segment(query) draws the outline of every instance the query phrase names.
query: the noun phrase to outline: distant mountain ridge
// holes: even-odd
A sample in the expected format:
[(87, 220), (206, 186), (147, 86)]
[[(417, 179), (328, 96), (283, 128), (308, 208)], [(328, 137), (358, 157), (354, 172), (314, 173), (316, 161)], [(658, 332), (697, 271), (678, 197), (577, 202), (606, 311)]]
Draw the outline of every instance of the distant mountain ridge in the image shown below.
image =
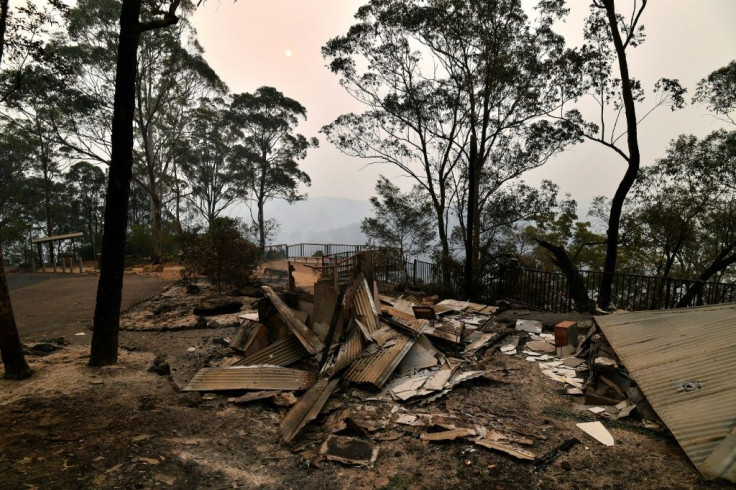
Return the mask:
[(291, 205), (281, 200), (268, 203), (265, 209), (266, 218), (273, 218), (279, 223), (280, 228), (271, 243), (283, 243), (290, 244), (306, 242), (313, 243), (330, 243), (361, 244), (365, 243), (367, 239), (360, 229), (360, 222), (366, 217), (372, 215), (372, 207), (369, 201), (364, 201), (332, 197), (317, 197), (295, 203)]

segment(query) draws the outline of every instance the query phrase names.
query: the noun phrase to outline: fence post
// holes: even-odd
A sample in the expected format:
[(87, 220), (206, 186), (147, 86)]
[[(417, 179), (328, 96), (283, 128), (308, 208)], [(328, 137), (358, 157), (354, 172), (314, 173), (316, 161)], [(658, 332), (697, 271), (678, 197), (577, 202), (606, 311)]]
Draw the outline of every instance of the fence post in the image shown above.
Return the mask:
[(415, 287), (417, 283), (417, 259), (415, 258), (413, 262), (413, 283)]

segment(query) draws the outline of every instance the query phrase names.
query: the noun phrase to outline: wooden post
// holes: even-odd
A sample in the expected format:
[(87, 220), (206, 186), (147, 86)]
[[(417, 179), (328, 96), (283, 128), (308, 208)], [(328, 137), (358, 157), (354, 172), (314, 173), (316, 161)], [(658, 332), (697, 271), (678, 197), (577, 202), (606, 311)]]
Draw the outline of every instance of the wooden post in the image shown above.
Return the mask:
[(46, 273), (45, 266), (45, 262), (43, 258), (43, 253), (41, 243), (37, 243), (38, 251), (39, 256), (41, 264), (42, 272)]
[(290, 291), (294, 291), (296, 289), (295, 284), (295, 279), (293, 275), (294, 269), (295, 271), (295, 266), (289, 260), (288, 265), (288, 281), (289, 289)]

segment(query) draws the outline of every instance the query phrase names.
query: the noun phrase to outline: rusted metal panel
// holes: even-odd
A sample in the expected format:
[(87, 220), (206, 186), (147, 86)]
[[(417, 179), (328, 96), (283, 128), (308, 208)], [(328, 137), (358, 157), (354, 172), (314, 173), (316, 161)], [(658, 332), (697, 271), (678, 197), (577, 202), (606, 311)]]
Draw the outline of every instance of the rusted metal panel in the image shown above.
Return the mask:
[(354, 293), (353, 304), (358, 317), (369, 333), (373, 333), (380, 328), (379, 323), (379, 314), (377, 309), (370, 289), (364, 276), (360, 273), (354, 284)]
[(219, 368), (202, 368), (182, 391), (215, 391), (238, 390), (282, 390), (287, 391), (307, 389), (314, 384), (316, 377), (315, 373), (275, 366), (265, 365), (257, 365), (253, 366), (235, 366)]
[(309, 356), (309, 354), (299, 341), (293, 334), (288, 337), (277, 341), (253, 354), (248, 356), (233, 365), (242, 366), (262, 364), (266, 364), (285, 367)]
[(658, 415), (671, 431), (695, 466), (708, 478), (722, 477), (734, 482), (736, 471), (736, 369), (736, 303), (695, 308), (642, 312), (597, 317), (596, 321), (619, 358), (639, 386)]
[(337, 373), (347, 366), (359, 357), (365, 346), (362, 334), (358, 326), (353, 324), (345, 339), (340, 346), (335, 364), (332, 372)]
[(292, 440), (301, 430), (305, 425), (317, 416), (335, 389), (339, 381), (339, 378), (331, 379), (323, 378), (307, 391), (291, 409), (283, 420), (280, 426), (280, 431), (285, 442)]
[(281, 317), (309, 353), (314, 355), (320, 352), (324, 349), (324, 345), (317, 335), (298, 318), (298, 314), (286, 305), (270, 287), (266, 286), (261, 286), (267, 297), (278, 311)]
[(393, 338), (380, 348), (373, 343), (366, 349), (361, 357), (355, 360), (343, 377), (349, 381), (356, 383), (365, 383), (370, 384), (378, 388), (382, 387), (411, 348), (417, 339), (400, 334)]
[(246, 319), (230, 343), (230, 347), (247, 355), (254, 353), (268, 345), (268, 330), (266, 326), (260, 323)]

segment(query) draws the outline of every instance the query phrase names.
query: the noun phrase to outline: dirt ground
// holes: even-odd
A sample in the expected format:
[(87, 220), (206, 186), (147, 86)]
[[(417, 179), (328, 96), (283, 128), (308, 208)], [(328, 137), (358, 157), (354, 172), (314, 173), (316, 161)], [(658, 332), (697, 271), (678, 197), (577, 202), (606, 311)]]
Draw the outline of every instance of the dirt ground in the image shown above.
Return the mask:
[[(44, 336), (50, 338), (63, 336), (76, 343), (89, 344), (89, 335), (78, 336), (74, 334), (85, 332), (91, 327), (99, 275), (82, 274), (26, 273), (28, 274), (12, 274), (8, 276), (11, 300), (19, 331), (22, 337)], [(152, 275), (129, 274), (124, 275), (123, 298), (123, 309), (127, 309), (133, 305), (148, 298), (162, 290), (169, 283)]]
[[(121, 335), (120, 363), (114, 367), (88, 368), (88, 347), (77, 344), (33, 349), (36, 338), (27, 340), (29, 362), (36, 372), (31, 379), (20, 382), (0, 380), (0, 471), (3, 488), (230, 488), (299, 489), (542, 488), (720, 488), (726, 485), (704, 481), (666, 429), (646, 429), (637, 420), (604, 421), (617, 443), (612, 447), (604, 446), (574, 427), (576, 422), (599, 420), (595, 414), (574, 410), (575, 399), (561, 394), (561, 386), (540, 373), (536, 363), (526, 362), (523, 356), (506, 356), (497, 352), (475, 359), (479, 369), (490, 369), (492, 376), (455, 387), (448, 395), (424, 406), (406, 406), (410, 410), (443, 415), (479, 425), (507, 429), (532, 442), (528, 449), (541, 456), (574, 437), (581, 441), (547, 464), (520, 461), (460, 439), (443, 443), (424, 442), (418, 437), (428, 429), (394, 424), (390, 419), (396, 403), (366, 398), (363, 391), (344, 386), (328, 405), (333, 409), (340, 405), (378, 421), (385, 429), (361, 437), (381, 446), (373, 468), (352, 467), (316, 459), (317, 450), (324, 436), (321, 415), (298, 439), (302, 452), (280, 444), (278, 426), (288, 409), (269, 401), (238, 405), (228, 402), (229, 393), (186, 394), (180, 390), (201, 367), (227, 364), (236, 357), (226, 345), (237, 329), (225, 320), (198, 326), (184, 316), (201, 295), (187, 295), (182, 285), (171, 285), (144, 303), (138, 303), (123, 316), (128, 325)], [(157, 355), (165, 357), (172, 371), (168, 377), (147, 371)], [(516, 316), (528, 318), (536, 313), (516, 311)], [(246, 298), (243, 311), (253, 309), (253, 303)], [(30, 286), (15, 291), (18, 299)], [(296, 368), (312, 368), (308, 360)], [(502, 322), (492, 328), (506, 329)]]

